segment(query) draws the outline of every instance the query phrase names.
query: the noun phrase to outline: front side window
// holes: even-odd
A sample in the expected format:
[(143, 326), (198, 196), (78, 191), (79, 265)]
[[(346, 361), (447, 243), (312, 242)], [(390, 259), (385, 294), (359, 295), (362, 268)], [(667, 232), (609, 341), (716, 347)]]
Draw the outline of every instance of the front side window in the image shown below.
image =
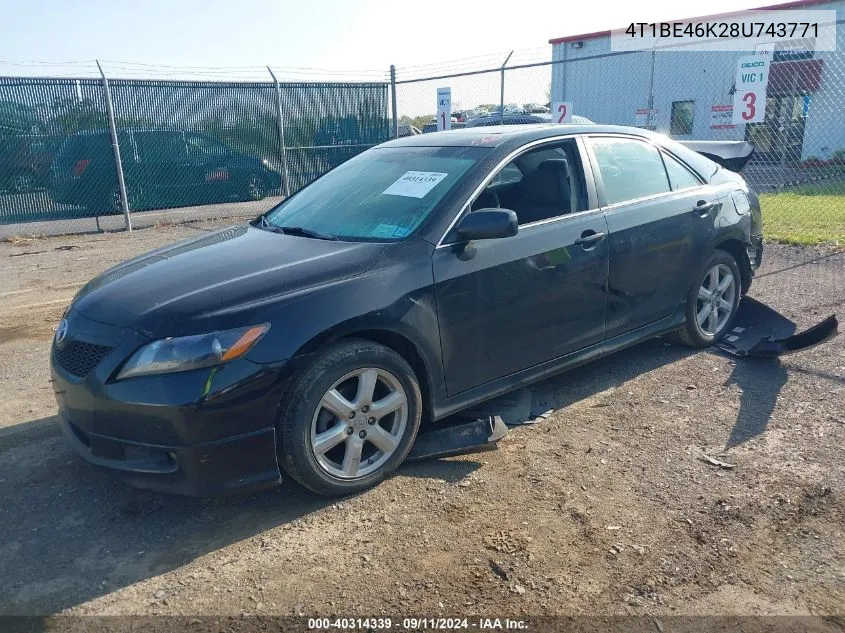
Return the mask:
[(516, 213), (520, 226), (588, 209), (585, 180), (578, 147), (574, 139), (540, 146), (519, 156), (502, 168), (493, 178), (485, 189), (472, 204), (472, 210), (494, 207), (510, 209)]
[(626, 138), (594, 137), (590, 141), (596, 160), (603, 184), (606, 204), (614, 204), (671, 191), (665, 168), (658, 150), (650, 144), (639, 140)]
[(383, 241), (397, 241), (411, 234), (455, 186), (490, 150), (478, 147), (394, 147), (371, 149), (349, 160), (312, 183), (267, 214), (266, 218), (271, 226), (282, 228), (295, 227), (344, 240)]

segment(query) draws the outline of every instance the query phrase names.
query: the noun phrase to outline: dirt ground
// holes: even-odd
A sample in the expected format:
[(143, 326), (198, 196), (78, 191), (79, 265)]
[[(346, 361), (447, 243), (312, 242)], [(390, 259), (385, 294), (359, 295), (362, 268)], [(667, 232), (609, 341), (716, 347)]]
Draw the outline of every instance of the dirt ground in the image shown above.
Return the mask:
[[(535, 423), (511, 429), (496, 451), (408, 465), (378, 488), (340, 502), (317, 498), (291, 483), (251, 496), (196, 500), (135, 491), (74, 455), (54, 424), (55, 404), (48, 380), (48, 351), (53, 328), (76, 289), (98, 271), (129, 256), (211, 229), (212, 225), (166, 226), (125, 234), (48, 238), (0, 246), (0, 613), (7, 614), (414, 615), (671, 614), (841, 614), (845, 609), (845, 353), (840, 339), (779, 361), (734, 361), (719, 352), (695, 352), (655, 339), (502, 400), (503, 410), (521, 401), (555, 411)], [(767, 245), (765, 265), (751, 293), (806, 328), (831, 312), (845, 313), (845, 253)], [(701, 451), (736, 466), (726, 470), (700, 460)]]

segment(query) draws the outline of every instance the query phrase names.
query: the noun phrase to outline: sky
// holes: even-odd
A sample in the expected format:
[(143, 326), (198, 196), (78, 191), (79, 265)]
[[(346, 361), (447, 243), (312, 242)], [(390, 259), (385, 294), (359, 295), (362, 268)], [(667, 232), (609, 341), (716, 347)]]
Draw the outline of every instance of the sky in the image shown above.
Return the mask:
[[(611, 1), (569, 2), (558, 0), (532, 0), (526, 4), (507, 0), (466, 0), (462, 2), (411, 2), (371, 0), (86, 0), (72, 2), (61, 0), (0, 0), (0, 62), (77, 62), (97, 59), (165, 66), (254, 67), (257, 73), (265, 66), (384, 72), (394, 63), (398, 68), (440, 63), (477, 56), (503, 57), (511, 49), (534, 49), (533, 55), (550, 58), (549, 38), (625, 26), (629, 23), (681, 18), (774, 4), (776, 0)], [(44, 69), (66, 74), (77, 69), (74, 64), (21, 66), (1, 63), (0, 74), (44, 74)]]
[[(570, 2), (562, 0), (465, 0), (461, 2), (411, 2), (370, 0), (93, 0), (0, 0), (0, 76), (96, 76), (98, 58), (110, 77), (269, 80), (265, 66), (271, 65), (281, 80), (386, 80), (390, 64), (396, 64), (399, 79), (499, 66), (509, 51), (516, 50), (511, 64), (551, 60), (550, 38), (623, 27), (630, 23), (678, 19), (776, 4), (778, 0), (663, 0)], [(453, 105), (467, 108), (498, 100), (498, 77), (493, 74), (450, 82), (461, 92), (453, 97)], [(505, 102), (545, 101), (549, 72), (547, 68), (510, 80)], [(440, 81), (400, 86), (400, 114), (428, 113)]]

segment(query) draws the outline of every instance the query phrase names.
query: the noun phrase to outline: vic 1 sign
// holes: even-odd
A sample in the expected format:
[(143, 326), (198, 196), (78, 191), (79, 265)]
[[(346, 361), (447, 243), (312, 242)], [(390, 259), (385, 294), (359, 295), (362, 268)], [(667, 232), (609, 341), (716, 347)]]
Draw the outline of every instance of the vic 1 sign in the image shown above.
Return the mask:
[(572, 123), (572, 111), (573, 109), (572, 102), (553, 102), (552, 113), (554, 123)]
[(437, 127), (438, 131), (447, 130), (451, 129), (451, 87), (437, 88)]
[(733, 115), (732, 122), (737, 124), (742, 123), (756, 123), (761, 122), (765, 119), (766, 92), (769, 76), (769, 58), (765, 55), (751, 55), (740, 57), (737, 64), (734, 87)]
[(735, 87), (737, 91), (746, 88), (766, 87), (769, 79), (769, 59), (764, 55), (750, 55), (739, 58), (737, 65), (735, 80)]

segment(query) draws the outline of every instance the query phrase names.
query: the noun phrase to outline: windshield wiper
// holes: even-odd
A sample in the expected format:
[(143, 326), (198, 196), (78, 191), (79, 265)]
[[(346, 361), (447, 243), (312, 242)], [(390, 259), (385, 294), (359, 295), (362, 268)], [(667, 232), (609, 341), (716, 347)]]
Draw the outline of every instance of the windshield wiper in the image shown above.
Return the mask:
[(261, 214), (254, 225), (255, 227), (277, 233), (300, 236), (309, 238), (333, 241), (339, 241), (338, 237), (297, 226), (277, 226), (269, 222), (265, 214)]
[(272, 226), (272, 230), (274, 230), (285, 234), (332, 241), (338, 241), (339, 238), (335, 236), (297, 226)]
[(274, 228), (267, 218), (266, 214), (262, 214), (253, 222), (253, 226), (263, 229), (267, 229), (271, 230)]

